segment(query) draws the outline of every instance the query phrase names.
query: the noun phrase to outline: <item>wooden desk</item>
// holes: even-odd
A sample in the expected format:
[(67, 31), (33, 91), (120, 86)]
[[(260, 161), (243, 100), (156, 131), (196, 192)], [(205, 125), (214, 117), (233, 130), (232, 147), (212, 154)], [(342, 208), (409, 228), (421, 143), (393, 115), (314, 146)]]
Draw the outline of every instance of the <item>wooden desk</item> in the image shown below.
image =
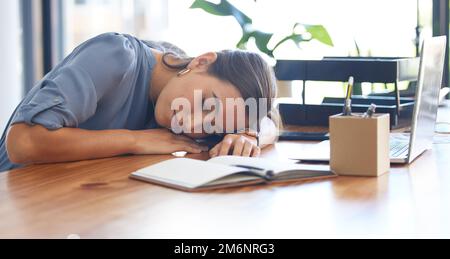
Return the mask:
[[(30, 237), (47, 238), (65, 238), (72, 234), (85, 238), (284, 238), (331, 237), (450, 237), (450, 145), (435, 145), (433, 150), (428, 152), (410, 166), (392, 168), (391, 173), (379, 178), (365, 178), (343, 177), (330, 180), (305, 182), (296, 184), (260, 186), (198, 194), (189, 194), (127, 179), (129, 174), (137, 169), (171, 158), (167, 156), (126, 157), (65, 164), (35, 166), (0, 174), (0, 238)], [(271, 159), (284, 156), (304, 147), (302, 143), (283, 142), (264, 151), (264, 157)], [(441, 110), (441, 118), (450, 121), (450, 108)], [(194, 158), (204, 159), (208, 157), (200, 155)]]

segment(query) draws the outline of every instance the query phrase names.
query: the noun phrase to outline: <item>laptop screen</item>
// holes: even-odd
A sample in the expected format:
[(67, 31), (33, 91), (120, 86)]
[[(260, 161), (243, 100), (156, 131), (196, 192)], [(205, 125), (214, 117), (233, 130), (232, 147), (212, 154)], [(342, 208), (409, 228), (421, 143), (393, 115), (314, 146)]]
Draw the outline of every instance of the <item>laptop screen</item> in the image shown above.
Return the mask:
[(419, 79), (416, 96), (416, 104), (413, 121), (410, 147), (409, 162), (414, 160), (425, 151), (432, 148), (433, 140), (435, 132), (436, 123), (439, 104), (439, 96), (442, 85), (446, 48), (447, 38), (445, 37), (437, 37), (425, 40), (423, 45)]

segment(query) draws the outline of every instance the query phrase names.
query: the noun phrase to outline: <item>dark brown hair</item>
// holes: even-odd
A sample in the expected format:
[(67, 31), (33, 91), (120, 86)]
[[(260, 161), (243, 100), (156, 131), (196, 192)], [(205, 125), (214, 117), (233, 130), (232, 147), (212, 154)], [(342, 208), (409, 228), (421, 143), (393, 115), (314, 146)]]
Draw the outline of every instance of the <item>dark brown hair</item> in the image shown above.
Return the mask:
[[(241, 94), (244, 100), (254, 98), (259, 101), (261, 99), (266, 99), (268, 110), (262, 111), (258, 111), (260, 118), (267, 117), (271, 118), (277, 126), (281, 126), (278, 110), (273, 107), (273, 101), (277, 96), (277, 88), (276, 79), (273, 70), (260, 55), (252, 52), (239, 50), (224, 50), (217, 53), (217, 59), (215, 63), (210, 66), (208, 73), (216, 77), (221, 80), (228, 82), (235, 86)], [(165, 42), (150, 42), (151, 46), (161, 50), (164, 54), (162, 60), (163, 64), (168, 68), (172, 70), (183, 70), (190, 64), (193, 58), (188, 56), (183, 50), (172, 44)]]

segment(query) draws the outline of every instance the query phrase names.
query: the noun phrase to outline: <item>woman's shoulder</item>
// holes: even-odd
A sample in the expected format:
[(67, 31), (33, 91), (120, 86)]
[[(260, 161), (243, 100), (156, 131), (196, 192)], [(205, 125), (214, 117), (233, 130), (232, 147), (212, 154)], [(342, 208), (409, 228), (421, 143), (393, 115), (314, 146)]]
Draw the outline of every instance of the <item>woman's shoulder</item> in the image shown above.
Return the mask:
[(107, 51), (122, 51), (129, 52), (128, 55), (136, 50), (135, 46), (133, 44), (131, 37), (128, 35), (118, 33), (114, 33), (104, 33), (97, 36), (87, 41), (83, 44), (81, 46), (85, 48), (92, 48), (101, 52), (106, 50)]
[(84, 44), (89, 44), (101, 42), (104, 43), (117, 43), (122, 42), (130, 40), (129, 39), (128, 35), (123, 34), (115, 32), (109, 32), (105, 33), (99, 34), (98, 35), (91, 38), (87, 40)]
[(103, 33), (96, 36), (92, 38), (86, 42), (87, 44), (100, 43), (105, 44), (118, 45), (124, 47), (130, 47), (129, 43), (130, 44), (132, 44), (132, 40), (135, 39), (133, 36), (127, 34), (123, 34), (115, 32), (106, 32), (108, 33)]
[(88, 53), (97, 56), (108, 56), (112, 55), (116, 58), (124, 58), (128, 59), (136, 56), (138, 49), (134, 43), (133, 37), (123, 34), (110, 32), (101, 34), (90, 39), (81, 44), (72, 52), (76, 55), (82, 53)]
[(105, 65), (113, 63), (119, 65), (124, 69), (118, 69), (121, 70), (126, 69), (133, 63), (138, 55), (139, 48), (137, 48), (130, 37), (123, 34), (110, 32), (101, 34), (90, 39), (78, 46), (73, 52), (69, 59), (73, 61), (78, 61), (77, 64), (81, 62), (81, 65), (90, 65), (85, 63), (90, 63), (96, 60), (96, 63), (104, 63)]

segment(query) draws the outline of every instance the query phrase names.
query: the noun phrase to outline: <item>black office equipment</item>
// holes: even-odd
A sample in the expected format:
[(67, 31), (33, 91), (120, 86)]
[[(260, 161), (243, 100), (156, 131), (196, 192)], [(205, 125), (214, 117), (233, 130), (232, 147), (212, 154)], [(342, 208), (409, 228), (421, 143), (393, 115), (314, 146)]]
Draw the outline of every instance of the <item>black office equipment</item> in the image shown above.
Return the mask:
[(329, 140), (330, 138), (328, 133), (316, 133), (296, 132), (292, 132), (286, 131), (288, 132), (282, 132), (279, 137), (279, 140), (284, 141), (322, 141)]
[[(338, 114), (342, 113), (344, 98), (325, 98), (322, 104), (318, 105), (305, 105), (298, 103), (280, 103), (279, 106), (280, 113), (283, 118), (283, 122), (288, 125), (307, 126), (318, 126), (329, 127), (329, 117)], [(354, 113), (365, 113), (371, 104), (377, 104), (377, 113), (388, 113), (391, 117), (391, 129), (407, 127), (410, 126), (415, 103), (414, 98), (400, 98), (400, 107), (401, 113), (397, 114), (397, 106), (395, 98), (391, 97), (372, 97), (368, 98), (360, 97), (354, 97), (353, 102), (352, 109)]]
[(367, 98), (359, 96), (354, 96), (353, 107), (354, 112), (365, 113), (372, 103), (377, 104), (379, 113), (389, 113), (391, 116), (391, 127), (394, 128), (402, 127), (411, 123), (412, 113), (414, 106), (414, 99), (400, 97), (399, 83), (404, 81), (413, 82), (418, 80), (420, 58), (394, 58), (376, 57), (372, 58), (346, 57), (327, 57), (321, 60), (278, 60), (275, 69), (277, 79), (281, 81), (292, 81), (296, 80), (303, 81), (303, 103), (280, 103), (279, 108), (284, 121), (287, 124), (307, 126), (328, 126), (328, 117), (342, 112), (344, 99), (334, 98), (326, 98), (321, 105), (308, 105), (306, 102), (306, 85), (308, 81), (346, 82), (350, 76), (354, 77), (355, 83), (391, 83), (395, 84), (395, 97), (373, 97)]

